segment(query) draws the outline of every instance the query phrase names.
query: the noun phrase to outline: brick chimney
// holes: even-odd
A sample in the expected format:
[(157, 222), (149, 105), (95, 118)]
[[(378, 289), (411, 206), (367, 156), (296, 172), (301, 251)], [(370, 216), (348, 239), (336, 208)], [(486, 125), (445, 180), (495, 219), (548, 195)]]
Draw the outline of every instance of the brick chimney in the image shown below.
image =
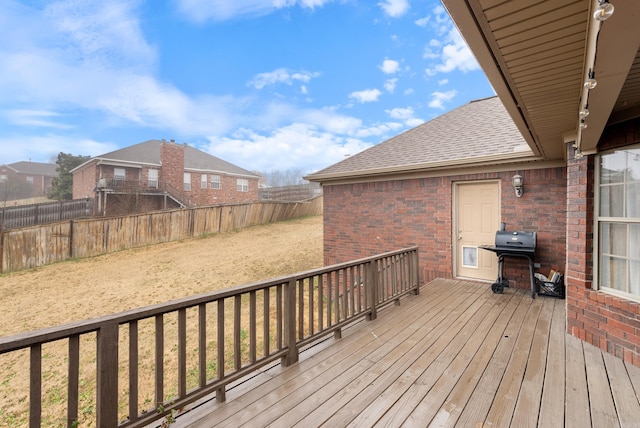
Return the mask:
[(161, 170), (159, 179), (169, 184), (178, 190), (183, 190), (184, 158), (185, 146), (177, 144), (172, 139), (170, 143), (163, 140), (161, 145), (160, 152)]

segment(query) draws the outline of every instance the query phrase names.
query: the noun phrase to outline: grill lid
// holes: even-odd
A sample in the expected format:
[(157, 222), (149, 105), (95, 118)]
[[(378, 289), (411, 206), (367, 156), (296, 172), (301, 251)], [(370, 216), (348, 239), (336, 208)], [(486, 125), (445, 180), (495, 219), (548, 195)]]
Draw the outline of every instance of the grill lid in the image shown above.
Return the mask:
[(509, 231), (501, 230), (496, 232), (495, 241), (495, 247), (498, 249), (507, 249), (511, 250), (515, 249), (523, 251), (535, 251), (536, 243), (536, 232), (514, 231)]

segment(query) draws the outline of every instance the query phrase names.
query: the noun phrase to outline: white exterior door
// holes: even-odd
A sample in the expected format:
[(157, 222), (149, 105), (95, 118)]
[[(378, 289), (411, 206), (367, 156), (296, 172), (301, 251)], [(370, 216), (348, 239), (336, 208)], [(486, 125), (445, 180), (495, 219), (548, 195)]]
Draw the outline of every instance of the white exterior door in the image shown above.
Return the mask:
[(454, 230), (454, 246), (456, 253), (456, 276), (475, 279), (492, 281), (497, 278), (497, 256), (492, 252), (478, 248), (483, 245), (493, 246), (495, 242), (495, 234), (500, 226), (500, 183), (496, 181), (489, 182), (461, 183), (457, 184), (455, 193), (456, 223)]

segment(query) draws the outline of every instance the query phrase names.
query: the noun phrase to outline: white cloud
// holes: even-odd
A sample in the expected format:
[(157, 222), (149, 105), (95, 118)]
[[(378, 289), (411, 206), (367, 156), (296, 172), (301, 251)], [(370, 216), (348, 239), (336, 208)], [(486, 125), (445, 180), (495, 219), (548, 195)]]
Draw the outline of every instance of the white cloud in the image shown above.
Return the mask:
[(285, 170), (291, 168), (299, 168), (310, 173), (326, 167), (343, 159), (345, 155), (358, 153), (372, 145), (356, 138), (323, 131), (313, 125), (300, 123), (293, 123), (266, 133), (260, 133), (254, 130), (246, 129), (240, 129), (230, 137), (209, 137), (210, 143), (207, 149), (210, 153), (243, 167), (266, 172), (273, 170), (274, 165), (278, 165), (277, 169)]
[(449, 101), (453, 99), (457, 95), (457, 91), (453, 90), (445, 92), (435, 92), (431, 94), (431, 101), (428, 103), (429, 107), (435, 108), (443, 110), (445, 109), (444, 103)]
[(429, 16), (422, 18), (415, 21), (414, 22), (417, 26), (424, 27), (426, 27), (429, 22), (430, 18)]
[(2, 147), (2, 156), (3, 162), (10, 163), (29, 159), (39, 162), (48, 162), (55, 158), (60, 152), (70, 153), (74, 155), (85, 155), (94, 156), (112, 151), (118, 149), (118, 146), (112, 143), (104, 142), (100, 142), (90, 139), (76, 138), (54, 134), (38, 136), (24, 135), (15, 134), (17, 135), (4, 135), (0, 136), (0, 147)]
[(395, 108), (385, 111), (391, 118), (403, 121), (406, 125), (410, 127), (414, 127), (424, 122), (423, 120), (415, 117), (415, 110), (411, 107), (407, 107), (405, 108)]
[(5, 117), (11, 125), (21, 126), (44, 127), (60, 129), (71, 129), (73, 126), (62, 123), (56, 119), (63, 117), (57, 112), (42, 110), (12, 109), (1, 113), (0, 117)]
[(258, 89), (261, 89), (268, 85), (274, 85), (280, 83), (290, 85), (295, 81), (307, 83), (313, 78), (317, 77), (321, 74), (317, 72), (307, 72), (305, 71), (293, 72), (284, 68), (280, 68), (273, 71), (257, 74), (252, 80), (247, 83), (248, 86), (252, 86)]
[(396, 73), (399, 69), (400, 65), (398, 61), (393, 60), (385, 59), (382, 64), (379, 68), (386, 74), (392, 74)]
[(397, 122), (386, 122), (386, 123), (374, 125), (358, 130), (355, 136), (359, 138), (368, 138), (374, 136), (389, 136), (393, 133), (397, 133), (398, 130), (402, 129), (403, 125)]
[(379, 96), (383, 93), (377, 89), (368, 89), (361, 91), (356, 91), (349, 94), (349, 98), (355, 100), (360, 103), (374, 102), (378, 100)]
[(410, 6), (408, 0), (385, 0), (377, 4), (382, 8), (386, 15), (393, 17), (399, 17), (405, 14), (409, 10)]
[(442, 79), (437, 81), (438, 85), (442, 86), (448, 84), (449, 80), (447, 79)]
[(479, 70), (480, 67), (475, 58), (462, 37), (444, 10), (440, 5), (433, 9), (433, 15), (435, 18), (431, 24), (434, 30), (440, 35), (440, 39), (431, 39), (427, 47), (425, 47), (423, 54), (423, 58), (428, 59), (437, 59), (438, 61), (425, 69), (426, 76), (433, 76), (439, 73), (447, 73), (457, 70), (464, 72)]
[(397, 78), (393, 78), (385, 81), (384, 86), (385, 90), (386, 90), (391, 93), (393, 93), (397, 84), (398, 80)]
[(314, 9), (334, 0), (176, 0), (178, 9), (190, 20), (201, 23), (209, 20), (220, 21), (241, 17), (254, 17), (269, 14), (283, 8), (292, 7), (298, 5), (303, 8)]

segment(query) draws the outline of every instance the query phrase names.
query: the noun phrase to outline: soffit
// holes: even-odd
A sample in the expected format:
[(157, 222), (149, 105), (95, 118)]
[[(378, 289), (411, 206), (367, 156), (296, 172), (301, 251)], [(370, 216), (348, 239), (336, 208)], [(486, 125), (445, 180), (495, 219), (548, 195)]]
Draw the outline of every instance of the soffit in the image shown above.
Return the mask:
[[(616, 10), (613, 16), (602, 24), (599, 34), (595, 32), (591, 13), (598, 0), (550, 0), (535, 2), (528, 0), (442, 0), (444, 4), (521, 132), (534, 153), (548, 159), (564, 158), (565, 153), (564, 140), (567, 135), (578, 134), (578, 114), (584, 98), (583, 83), (589, 68), (594, 62), (592, 47), (597, 46), (594, 69), (599, 86), (589, 94), (589, 126), (583, 134), (584, 148), (594, 148), (612, 113), (624, 110), (632, 112), (631, 108), (640, 104), (637, 55), (640, 38), (639, 14), (640, 2), (614, 1)], [(627, 94), (626, 104), (618, 95)], [(627, 74), (632, 81), (626, 83)]]

